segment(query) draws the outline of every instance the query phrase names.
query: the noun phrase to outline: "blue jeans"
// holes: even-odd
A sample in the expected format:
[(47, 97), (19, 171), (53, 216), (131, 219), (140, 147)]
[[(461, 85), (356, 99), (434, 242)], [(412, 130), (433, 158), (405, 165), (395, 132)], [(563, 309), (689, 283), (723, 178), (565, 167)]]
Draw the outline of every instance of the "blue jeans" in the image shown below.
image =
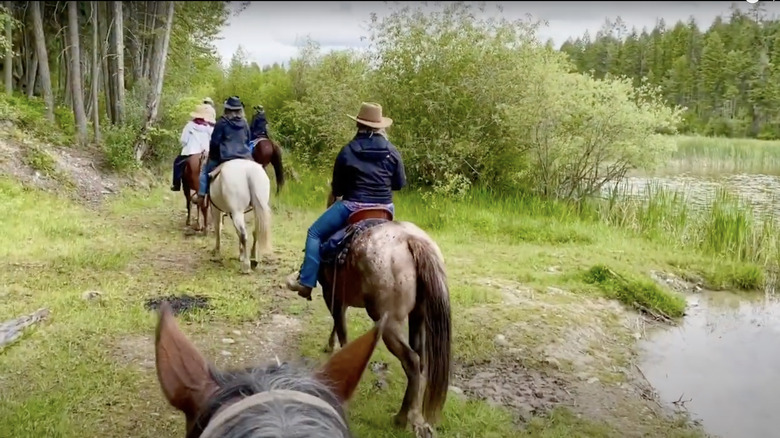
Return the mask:
[(199, 185), (198, 196), (203, 197), (207, 194), (209, 186), (209, 179), (208, 174), (216, 168), (220, 164), (210, 159), (206, 163), (202, 168), (199, 177)]
[(189, 156), (183, 155), (178, 155), (175, 159), (173, 165), (173, 175), (172, 186), (174, 187), (175, 191), (179, 191), (181, 187), (181, 182), (184, 170), (185, 164)]
[(304, 260), (300, 272), (300, 284), (313, 288), (316, 286), (318, 273), (320, 264), (320, 246), (323, 239), (326, 239), (334, 233), (345, 226), (351, 212), (341, 201), (336, 201), (333, 205), (324, 212), (311, 226), (308, 230), (305, 248)]

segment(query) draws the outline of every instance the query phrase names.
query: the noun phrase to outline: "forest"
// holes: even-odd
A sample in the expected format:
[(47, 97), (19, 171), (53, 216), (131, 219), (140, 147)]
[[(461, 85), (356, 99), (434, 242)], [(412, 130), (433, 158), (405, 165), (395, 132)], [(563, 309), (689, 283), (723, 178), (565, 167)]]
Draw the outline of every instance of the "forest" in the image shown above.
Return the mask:
[(636, 86), (646, 81), (661, 88), (663, 96), (668, 103), (686, 107), (680, 131), (705, 135), (770, 139), (780, 139), (780, 120), (777, 115), (780, 101), (780, 20), (776, 17), (769, 17), (762, 3), (757, 3), (747, 12), (732, 6), (730, 16), (719, 17), (708, 27), (703, 26), (692, 17), (686, 22), (667, 23), (661, 18), (653, 29), (629, 29), (621, 18), (607, 19), (603, 27), (594, 35), (586, 34), (582, 37), (566, 41), (560, 49), (570, 56), (579, 72), (591, 72), (595, 77), (602, 78), (609, 75), (630, 77)]

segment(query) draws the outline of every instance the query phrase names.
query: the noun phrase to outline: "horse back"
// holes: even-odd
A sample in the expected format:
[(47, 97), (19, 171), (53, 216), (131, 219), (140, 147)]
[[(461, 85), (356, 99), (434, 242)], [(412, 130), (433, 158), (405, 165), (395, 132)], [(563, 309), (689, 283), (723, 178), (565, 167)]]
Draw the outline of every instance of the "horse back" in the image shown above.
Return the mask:
[(252, 153), (252, 156), (255, 161), (264, 166), (269, 164), (274, 153), (275, 147), (274, 143), (269, 139), (261, 136), (258, 140)]

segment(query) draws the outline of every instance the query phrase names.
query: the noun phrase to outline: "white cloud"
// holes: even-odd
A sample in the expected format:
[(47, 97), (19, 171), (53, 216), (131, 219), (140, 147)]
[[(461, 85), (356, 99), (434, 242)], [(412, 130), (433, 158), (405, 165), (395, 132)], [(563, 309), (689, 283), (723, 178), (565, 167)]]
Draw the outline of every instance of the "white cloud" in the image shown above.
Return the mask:
[[(225, 63), (231, 58), (239, 45), (243, 46), (252, 60), (262, 65), (285, 62), (297, 55), (299, 43), (307, 36), (318, 42), (324, 50), (365, 47), (367, 43), (360, 38), (368, 35), (367, 29), (371, 11), (382, 17), (390, 9), (382, 2), (325, 2), (252, 2), (239, 16), (231, 16), (216, 45)], [(711, 1), (703, 2), (485, 2), (492, 14), (497, 3), (503, 6), (503, 17), (510, 19), (524, 18), (528, 14), (548, 21), (548, 26), (540, 29), (539, 36), (544, 40), (552, 38), (557, 47), (568, 38), (580, 36), (587, 30), (594, 34), (603, 24), (607, 18), (621, 17), (630, 30), (631, 26), (652, 28), (660, 17), (670, 24), (694, 16), (700, 27), (708, 27), (717, 15), (728, 15), (732, 3)], [(767, 14), (780, 16), (780, 3), (762, 2)], [(751, 7), (746, 1), (733, 3), (744, 10)]]

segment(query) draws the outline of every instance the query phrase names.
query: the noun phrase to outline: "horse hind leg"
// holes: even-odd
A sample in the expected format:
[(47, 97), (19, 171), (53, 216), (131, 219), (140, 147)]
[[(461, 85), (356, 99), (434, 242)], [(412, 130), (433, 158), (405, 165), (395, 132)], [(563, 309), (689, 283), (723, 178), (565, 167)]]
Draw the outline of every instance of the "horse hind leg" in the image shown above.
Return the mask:
[(423, 426), (425, 422), (422, 416), (420, 406), (421, 402), (420, 397), (421, 372), (420, 363), (420, 356), (404, 341), (402, 331), (403, 323), (393, 320), (387, 323), (383, 336), (384, 343), (392, 354), (399, 359), (406, 375), (407, 379), (407, 386), (401, 407), (394, 419), (398, 426), (405, 427), (410, 421), (415, 428)]
[(239, 251), (240, 269), (241, 273), (246, 274), (250, 273), (251, 267), (248, 251), (248, 240), (246, 224), (243, 212), (241, 211), (230, 214), (237, 233), (239, 241)]

